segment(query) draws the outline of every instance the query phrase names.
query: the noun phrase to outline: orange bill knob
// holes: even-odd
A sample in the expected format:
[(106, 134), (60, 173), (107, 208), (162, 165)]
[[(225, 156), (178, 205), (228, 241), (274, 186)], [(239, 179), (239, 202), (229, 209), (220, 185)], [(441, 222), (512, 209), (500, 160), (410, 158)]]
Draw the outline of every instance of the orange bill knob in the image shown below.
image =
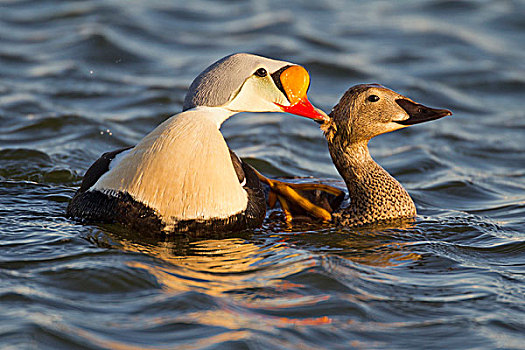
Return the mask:
[(309, 74), (303, 66), (294, 65), (283, 71), (280, 76), (280, 80), (283, 88), (290, 103), (290, 106), (277, 105), (285, 112), (310, 118), (316, 120), (326, 120), (326, 115), (322, 114), (312, 106), (307, 97), (307, 92), (310, 82)]

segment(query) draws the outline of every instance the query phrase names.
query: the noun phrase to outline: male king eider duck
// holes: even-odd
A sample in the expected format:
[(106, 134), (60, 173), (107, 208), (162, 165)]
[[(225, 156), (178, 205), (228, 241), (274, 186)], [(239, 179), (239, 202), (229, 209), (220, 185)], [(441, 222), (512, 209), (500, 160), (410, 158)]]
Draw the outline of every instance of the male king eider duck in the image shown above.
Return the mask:
[[(278, 184), (274, 182), (271, 186), (276, 191), (283, 206), (288, 222), (299, 216), (315, 217), (342, 226), (359, 226), (405, 218), (413, 218), (417, 215), (414, 203), (402, 185), (371, 158), (368, 148), (369, 141), (376, 136), (412, 125), (441, 118), (452, 114), (449, 110), (429, 108), (380, 85), (374, 84), (363, 84), (352, 87), (345, 93), (321, 126), (327, 140), (330, 154), (338, 171), (343, 178), (348, 189), (349, 201), (347, 205), (334, 208), (320, 201), (326, 194), (316, 199), (308, 198), (308, 184)], [(303, 197), (299, 200), (291, 200), (285, 195), (281, 196), (282, 188), (286, 191), (295, 191)], [(336, 190), (332, 190), (331, 194), (339, 196)]]
[(169, 118), (141, 140), (136, 146), (105, 153), (88, 169), (78, 190), (68, 205), (67, 215), (85, 222), (118, 223), (139, 231), (174, 233), (178, 232), (210, 230), (230, 231), (258, 227), (262, 224), (266, 210), (265, 197), (256, 172), (248, 165), (240, 160), (229, 148), (219, 130), (222, 123), (231, 116), (239, 112), (286, 112), (318, 120), (326, 118), (325, 114), (311, 106), (306, 94), (309, 87), (309, 75), (303, 67), (287, 62), (270, 59), (250, 54), (241, 53), (228, 56), (212, 64), (193, 81), (186, 96), (182, 112)]

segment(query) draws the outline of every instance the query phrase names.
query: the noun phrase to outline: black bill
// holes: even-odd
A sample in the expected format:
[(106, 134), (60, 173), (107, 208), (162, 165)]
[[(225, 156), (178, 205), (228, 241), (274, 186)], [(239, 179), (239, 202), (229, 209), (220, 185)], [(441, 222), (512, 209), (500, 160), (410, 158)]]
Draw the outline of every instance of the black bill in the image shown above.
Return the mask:
[(399, 124), (406, 125), (412, 125), (428, 121), (435, 120), (447, 116), (452, 115), (452, 112), (446, 109), (436, 109), (424, 106), (405, 99), (397, 99), (396, 103), (406, 111), (409, 116), (408, 120), (399, 121), (395, 121)]

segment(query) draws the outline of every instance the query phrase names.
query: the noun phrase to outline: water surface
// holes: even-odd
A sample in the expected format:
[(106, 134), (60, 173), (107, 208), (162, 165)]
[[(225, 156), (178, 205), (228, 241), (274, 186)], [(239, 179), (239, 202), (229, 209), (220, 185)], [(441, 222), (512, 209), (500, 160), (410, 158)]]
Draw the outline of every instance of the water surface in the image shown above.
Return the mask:
[[(5, 349), (216, 349), (349, 348), (524, 349), (525, 336), (525, 99), (525, 5), (523, 1), (283, 1), (271, 0), (235, 1), (89, 1), (14, 0), (0, 2), (0, 303), (0, 348)], [(454, 116), (379, 137), (370, 144), (374, 158), (404, 184), (416, 203), (420, 215), (414, 224), (350, 229), (285, 224), (269, 218), (261, 229), (224, 236), (174, 238), (158, 242), (112, 226), (80, 225), (64, 217), (65, 208), (89, 165), (105, 151), (133, 144), (169, 116), (180, 111), (187, 86), (202, 69), (220, 57), (240, 50), (301, 63), (312, 73), (311, 100), (328, 112), (347, 88), (354, 84), (378, 82), (429, 106), (452, 109)], [(228, 120), (221, 129), (232, 149), (262, 172), (274, 176), (308, 176), (339, 186), (343, 185), (330, 159), (323, 136), (314, 122), (288, 115), (243, 113)]]

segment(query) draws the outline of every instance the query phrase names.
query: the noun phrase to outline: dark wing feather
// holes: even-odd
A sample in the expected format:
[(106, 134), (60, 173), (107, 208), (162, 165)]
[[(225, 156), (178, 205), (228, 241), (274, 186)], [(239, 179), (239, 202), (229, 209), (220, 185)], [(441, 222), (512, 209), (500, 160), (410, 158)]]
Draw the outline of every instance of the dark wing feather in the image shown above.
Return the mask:
[(85, 174), (82, 182), (78, 192), (81, 193), (86, 191), (96, 183), (101, 176), (109, 170), (109, 164), (117, 155), (134, 147), (134, 146), (128, 147), (113, 151), (104, 153), (99, 159), (92, 164)]
[(244, 183), (243, 187), (246, 191), (248, 195), (248, 202), (245, 214), (245, 219), (250, 223), (249, 227), (259, 227), (262, 223), (264, 219), (266, 211), (266, 203), (265, 196), (262, 185), (257, 175), (251, 166), (239, 159), (239, 157), (230, 149), (229, 149), (232, 162), (239, 181), (239, 183)]
[(243, 169), (243, 164), (244, 164), (236, 154), (229, 148), (230, 155), (233, 165), (235, 171), (237, 175), (238, 179), (240, 183), (243, 183), (245, 178), (245, 173)]

